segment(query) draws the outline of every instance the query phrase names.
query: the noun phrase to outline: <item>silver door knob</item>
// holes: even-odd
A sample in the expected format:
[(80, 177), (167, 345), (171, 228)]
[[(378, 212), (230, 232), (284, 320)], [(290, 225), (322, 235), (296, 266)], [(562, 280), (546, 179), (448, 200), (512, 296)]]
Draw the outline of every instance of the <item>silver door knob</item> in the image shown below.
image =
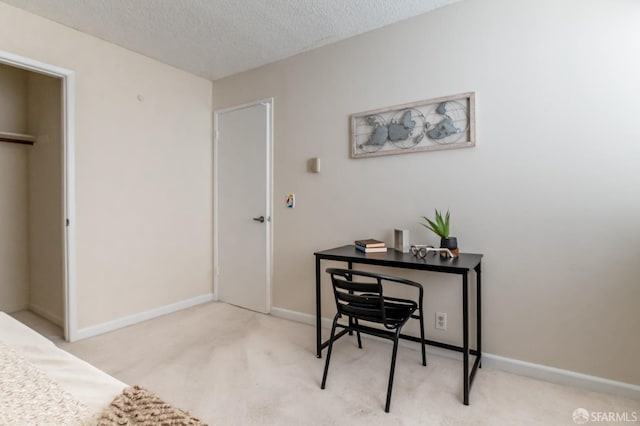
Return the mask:
[(260, 217), (253, 218), (253, 221), (258, 221), (256, 222), (264, 223), (265, 219), (264, 216), (260, 216)]

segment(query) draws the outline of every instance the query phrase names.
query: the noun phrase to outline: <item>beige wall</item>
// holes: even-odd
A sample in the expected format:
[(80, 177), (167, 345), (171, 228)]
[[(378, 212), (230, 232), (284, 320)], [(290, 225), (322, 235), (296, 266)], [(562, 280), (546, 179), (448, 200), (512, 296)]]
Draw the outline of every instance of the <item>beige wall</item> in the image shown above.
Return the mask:
[(28, 236), (28, 147), (16, 144), (0, 143), (0, 311), (13, 312), (27, 308), (29, 297), (29, 265)]
[[(484, 252), (484, 349), (490, 353), (640, 385), (640, 370), (637, 366), (640, 287), (637, 283), (640, 270), (640, 172), (640, 128), (635, 125), (640, 93), (640, 55), (634, 55), (640, 35), (640, 3), (630, 0), (550, 1), (468, 0), (410, 20), (251, 71), (214, 82), (214, 109), (275, 96), (274, 306), (312, 314), (314, 310), (314, 252), (368, 236), (392, 242), (392, 230), (397, 227), (410, 229), (412, 243), (438, 243), (418, 222), (421, 215), (432, 215), (434, 208), (452, 210), (452, 228), (464, 252)], [(355, 160), (348, 159), (348, 118), (351, 113), (467, 91), (477, 92), (477, 144), (476, 148)], [(454, 278), (417, 274), (427, 285), (427, 333), (432, 338), (455, 341), (460, 337), (459, 285)], [(449, 332), (433, 329), (435, 310), (449, 312)], [(306, 173), (306, 160), (316, 156), (322, 159), (321, 174)], [(286, 209), (283, 201), (289, 191), (297, 194), (296, 209)], [(325, 316), (331, 316), (329, 289), (325, 285)]]
[(16, 54), (75, 71), (76, 81), (76, 147), (77, 285), (78, 325), (80, 329), (189, 299), (212, 292), (211, 263), (211, 82), (4, 4), (0, 2), (0, 49)]
[(28, 78), (28, 133), (37, 137), (37, 144), (30, 150), (29, 163), (29, 213), (30, 293), (29, 304), (31, 309), (62, 326), (64, 322), (63, 299), (64, 280), (63, 259), (63, 205), (61, 109), (62, 103), (61, 80), (32, 72)]
[(2, 64), (0, 64), (0, 132), (17, 133), (25, 134), (27, 130), (27, 99), (26, 95), (27, 87), (27, 72), (20, 69)]
[[(29, 146), (0, 142), (0, 311), (13, 312), (28, 307), (29, 293), (28, 212), (28, 162)], [(25, 133), (27, 120), (27, 72), (0, 64), (0, 132)]]

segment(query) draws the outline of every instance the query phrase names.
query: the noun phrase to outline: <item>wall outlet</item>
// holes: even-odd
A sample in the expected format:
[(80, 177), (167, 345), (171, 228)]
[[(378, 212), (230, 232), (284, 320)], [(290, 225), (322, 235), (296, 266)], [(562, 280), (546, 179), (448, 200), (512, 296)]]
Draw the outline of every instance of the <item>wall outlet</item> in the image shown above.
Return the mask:
[(445, 330), (447, 329), (447, 313), (437, 312), (436, 311), (435, 326), (436, 329)]

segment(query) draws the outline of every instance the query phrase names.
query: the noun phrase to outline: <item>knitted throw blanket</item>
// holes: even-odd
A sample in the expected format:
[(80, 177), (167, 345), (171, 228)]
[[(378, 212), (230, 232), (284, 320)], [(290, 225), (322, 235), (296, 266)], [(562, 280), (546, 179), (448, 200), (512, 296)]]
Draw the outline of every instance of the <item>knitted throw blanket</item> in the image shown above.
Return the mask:
[(154, 426), (158, 425), (171, 426), (177, 425), (184, 426), (207, 426), (198, 419), (192, 416), (187, 412), (171, 406), (157, 396), (153, 393), (137, 385), (136, 386), (127, 388), (117, 397), (110, 404), (101, 414), (98, 425), (101, 426)]
[(83, 405), (14, 349), (0, 342), (0, 425), (83, 425), (90, 424), (91, 420), (87, 407)]

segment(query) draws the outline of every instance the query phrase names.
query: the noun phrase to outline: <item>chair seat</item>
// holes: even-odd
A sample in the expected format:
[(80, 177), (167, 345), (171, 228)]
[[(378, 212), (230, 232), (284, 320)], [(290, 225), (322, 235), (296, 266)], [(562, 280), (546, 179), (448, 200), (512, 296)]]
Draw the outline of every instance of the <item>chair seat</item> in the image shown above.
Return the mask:
[(400, 302), (396, 301), (389, 301), (385, 298), (384, 304), (386, 313), (387, 321), (395, 323), (396, 326), (400, 324), (405, 322), (413, 313), (417, 308), (417, 304), (412, 301), (404, 301)]
[[(412, 300), (383, 296), (386, 319), (387, 328), (395, 328), (405, 322), (418, 308), (418, 304)], [(361, 297), (366, 298), (368, 302), (379, 300), (379, 295), (371, 294), (362, 294)], [(384, 322), (380, 318), (372, 317), (367, 318), (361, 318), (371, 322), (380, 323)], [(348, 306), (359, 309), (364, 308), (360, 303), (352, 302), (347, 304)]]

